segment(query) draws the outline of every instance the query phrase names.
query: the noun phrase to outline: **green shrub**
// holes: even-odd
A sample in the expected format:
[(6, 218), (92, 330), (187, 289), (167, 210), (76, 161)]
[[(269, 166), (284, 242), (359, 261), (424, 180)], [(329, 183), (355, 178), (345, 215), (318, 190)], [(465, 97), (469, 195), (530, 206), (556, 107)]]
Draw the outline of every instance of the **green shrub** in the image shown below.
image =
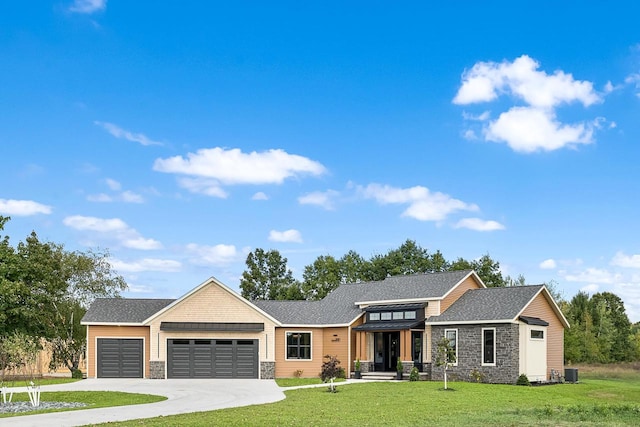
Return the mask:
[(77, 379), (83, 379), (83, 374), (81, 370), (77, 369), (76, 369), (72, 371), (72, 378)]
[(485, 374), (474, 368), (470, 373), (469, 375), (472, 380), (477, 383), (479, 383), (484, 382), (485, 378)]
[(419, 379), (419, 372), (417, 368), (418, 367), (413, 367), (410, 373), (409, 380), (410, 381), (418, 381)]
[(516, 385), (526, 386), (530, 386), (531, 384), (526, 375), (527, 374), (521, 374), (518, 378)]

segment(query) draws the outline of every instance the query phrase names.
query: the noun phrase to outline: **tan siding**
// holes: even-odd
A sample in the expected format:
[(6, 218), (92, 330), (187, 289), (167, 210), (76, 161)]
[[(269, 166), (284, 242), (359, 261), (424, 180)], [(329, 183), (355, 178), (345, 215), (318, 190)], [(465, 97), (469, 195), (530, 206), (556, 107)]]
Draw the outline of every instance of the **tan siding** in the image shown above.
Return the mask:
[(326, 355), (337, 356), (337, 358), (340, 362), (340, 366), (344, 368), (347, 375), (350, 370), (349, 352), (348, 343), (349, 345), (348, 328), (346, 327), (342, 327), (338, 328), (325, 328), (323, 331), (323, 341), (322, 358)]
[(564, 355), (564, 328), (560, 320), (557, 316), (549, 302), (542, 292), (525, 308), (522, 315), (526, 316), (539, 318), (549, 323), (547, 330), (547, 375), (549, 375), (551, 369), (555, 369), (562, 373), (564, 365), (563, 361)]
[[(355, 331), (351, 330), (351, 362), (354, 362), (357, 358), (363, 361), (367, 360), (367, 334), (362, 331)], [(365, 316), (360, 316), (351, 326), (351, 328), (358, 326), (363, 324)], [(355, 369), (353, 365), (351, 365), (351, 369)]]
[(149, 377), (150, 334), (149, 327), (143, 326), (101, 326), (91, 325), (87, 326), (88, 332), (88, 349), (87, 372), (87, 377), (92, 378), (96, 378), (96, 360), (97, 338), (144, 338), (144, 355), (143, 359), (144, 367), (144, 373), (145, 379)]
[(450, 306), (468, 290), (481, 288), (480, 284), (472, 277), (474, 276), (470, 276), (466, 279), (455, 288), (444, 298), (442, 300), (440, 304), (440, 314), (444, 312)]
[(440, 308), (441, 304), (440, 301), (428, 301), (428, 303), (425, 309), (425, 317), (427, 318), (431, 316), (436, 316), (440, 314), (441, 313)]
[[(317, 377), (320, 373), (324, 355), (323, 351), (324, 331), (320, 328), (284, 328), (276, 328), (275, 342), (276, 364), (276, 378), (282, 378), (293, 377), (295, 371), (302, 370), (302, 377), (310, 378), (311, 377)], [(312, 351), (311, 360), (286, 360), (286, 340), (285, 336), (286, 332), (311, 332), (311, 339)]]
[[(152, 353), (151, 360), (165, 360), (167, 340), (173, 338), (205, 338), (260, 339), (259, 355), (261, 361), (274, 361), (274, 347), (275, 325), (272, 321), (236, 295), (212, 282), (187, 298), (151, 322)], [(170, 332), (160, 331), (160, 325), (162, 321), (183, 322), (217, 322), (264, 323), (264, 332), (208, 332), (204, 333), (186, 332)]]

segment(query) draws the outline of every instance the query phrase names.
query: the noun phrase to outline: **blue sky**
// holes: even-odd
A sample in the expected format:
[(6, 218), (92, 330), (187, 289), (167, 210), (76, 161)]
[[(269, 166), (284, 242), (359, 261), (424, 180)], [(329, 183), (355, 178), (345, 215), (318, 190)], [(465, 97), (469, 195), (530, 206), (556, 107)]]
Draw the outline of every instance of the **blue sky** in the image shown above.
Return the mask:
[(97, 0), (8, 2), (0, 14), (0, 142), (2, 153), (0, 214), (13, 217), (5, 230), (15, 244), (33, 230), (41, 237), (73, 249), (109, 248), (113, 265), (130, 285), (129, 297), (177, 297), (213, 275), (237, 290), (247, 252), (256, 248), (277, 249), (287, 258), (296, 278), (319, 255), (341, 256), (352, 248), (365, 257), (389, 251), (409, 239), (448, 258), (476, 258), (488, 252), (509, 276), (524, 275), (531, 284), (554, 280), (567, 299), (579, 291), (612, 291), (623, 298), (631, 320), (640, 321), (640, 236), (638, 231), (640, 135), (640, 5), (636, 2), (501, 2), (428, 5), (423, 2), (134, 2)]

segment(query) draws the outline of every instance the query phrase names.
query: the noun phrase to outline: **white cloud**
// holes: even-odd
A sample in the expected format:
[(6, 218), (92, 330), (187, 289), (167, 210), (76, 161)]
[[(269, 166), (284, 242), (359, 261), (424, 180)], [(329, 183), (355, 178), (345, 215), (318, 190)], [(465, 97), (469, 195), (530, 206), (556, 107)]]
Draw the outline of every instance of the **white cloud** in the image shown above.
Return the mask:
[(110, 239), (114, 239), (123, 246), (131, 249), (148, 250), (153, 250), (162, 248), (162, 244), (156, 240), (144, 238), (134, 229), (128, 226), (125, 222), (118, 218), (106, 219), (77, 215), (67, 217), (63, 220), (63, 224), (71, 228), (81, 231), (89, 231), (101, 234), (103, 238)]
[(134, 293), (142, 293), (146, 294), (154, 292), (153, 291), (153, 290), (150, 286), (131, 284), (133, 283), (128, 283), (127, 282), (128, 286), (127, 292)]
[(462, 136), (463, 136), (464, 139), (472, 141), (478, 139), (478, 137), (474, 131), (470, 129), (468, 129), (464, 131)]
[[(567, 124), (558, 121), (555, 109), (561, 105), (578, 102), (586, 107), (602, 101), (602, 96), (595, 91), (591, 82), (575, 80), (572, 75), (559, 70), (551, 74), (538, 70), (540, 64), (525, 54), (511, 62), (479, 62), (463, 74), (461, 86), (453, 100), (455, 104), (465, 105), (496, 100), (501, 94), (509, 95), (524, 102), (526, 106), (515, 106), (500, 114), (498, 118), (485, 125), (483, 132), (486, 141), (505, 142), (515, 151), (527, 153), (556, 150), (567, 146), (574, 147), (579, 144), (588, 144), (593, 142), (593, 128), (601, 129), (602, 117), (592, 121)], [(489, 119), (488, 110), (476, 116), (465, 111), (462, 116), (466, 120), (485, 121)], [(463, 133), (464, 139), (474, 139), (476, 132), (468, 130)], [(605, 92), (615, 89), (610, 82), (605, 87)]]
[(88, 14), (104, 10), (106, 8), (107, 0), (74, 0), (73, 4), (69, 7), (69, 11), (77, 13)]
[(88, 195), (86, 200), (93, 202), (106, 203), (113, 202), (113, 198), (110, 196), (104, 193), (101, 193), (97, 194)]
[(557, 268), (557, 264), (555, 260), (553, 259), (546, 259), (539, 264), (539, 268), (548, 270), (555, 269)]
[(593, 124), (580, 123), (571, 125), (561, 123), (557, 120), (553, 111), (527, 107), (513, 107), (508, 111), (501, 114), (497, 120), (491, 121), (485, 129), (485, 137), (487, 141), (506, 142), (514, 151), (528, 153), (539, 151), (552, 151), (567, 146), (574, 146), (578, 144), (588, 144), (593, 142)]
[(270, 198), (263, 192), (257, 192), (252, 196), (252, 200), (267, 200)]
[(125, 139), (133, 142), (137, 142), (144, 146), (157, 145), (164, 145), (160, 142), (152, 140), (145, 135), (141, 133), (133, 133), (127, 130), (123, 129), (116, 125), (108, 122), (94, 121), (94, 125), (95, 124), (103, 128), (113, 136), (119, 139)]
[(34, 201), (26, 200), (0, 199), (0, 214), (18, 216), (29, 216), (39, 214), (50, 214), (52, 211), (52, 207)]
[(630, 75), (625, 78), (625, 83), (628, 84), (633, 85), (636, 90), (637, 90), (636, 95), (636, 96), (640, 97), (640, 73), (636, 73)]
[(109, 178), (108, 177), (105, 181), (110, 190), (115, 191), (120, 191), (122, 187), (121, 185), (122, 184), (117, 181), (113, 179)]
[(594, 268), (588, 268), (581, 272), (570, 274), (564, 273), (564, 279), (570, 282), (582, 282), (594, 284), (612, 284), (618, 282), (622, 277), (622, 275), (618, 273), (613, 273), (606, 270)]
[(298, 230), (290, 229), (285, 231), (281, 231), (271, 230), (269, 234), (269, 240), (276, 242), (284, 242), (303, 243), (301, 234)]
[(627, 255), (622, 252), (617, 252), (613, 258), (610, 263), (611, 265), (623, 267), (628, 268), (640, 268), (640, 254)]
[(443, 193), (437, 192), (431, 192), (428, 188), (420, 186), (416, 186), (404, 189), (378, 184), (370, 184), (365, 187), (359, 187), (359, 191), (364, 198), (376, 200), (379, 204), (407, 204), (408, 206), (401, 215), (424, 221), (440, 221), (446, 218), (448, 215), (458, 211), (475, 211), (479, 210), (478, 206), (474, 204), (469, 204)]
[(326, 169), (322, 164), (302, 156), (289, 154), (280, 149), (274, 149), (259, 153), (254, 151), (246, 154), (239, 149), (227, 149), (216, 147), (217, 148), (203, 149), (199, 150), (195, 153), (188, 153), (186, 157), (178, 156), (165, 159), (156, 159), (153, 169), (160, 172), (180, 174), (213, 180), (221, 185), (256, 184), (281, 184), (285, 179), (309, 174), (316, 176), (326, 173)]
[(221, 198), (227, 198), (228, 196), (227, 192), (222, 189), (218, 181), (212, 179), (202, 178), (189, 178), (183, 177), (178, 179), (178, 183), (180, 187), (184, 188), (190, 192), (198, 194), (203, 194), (209, 196)]
[(454, 99), (454, 103), (463, 105), (475, 103), (492, 101), (503, 93), (510, 94), (525, 101), (529, 105), (542, 108), (550, 108), (564, 103), (581, 102), (585, 107), (601, 101), (601, 97), (595, 92), (591, 82), (575, 80), (572, 75), (559, 70), (550, 75), (543, 71), (538, 71), (540, 64), (525, 54), (511, 62), (505, 60), (501, 63), (489, 62), (479, 62), (474, 65), (471, 70), (465, 72), (462, 77), (463, 82)]
[(192, 261), (194, 264), (203, 265), (225, 265), (235, 261), (238, 259), (239, 254), (234, 245), (228, 245), (220, 244), (212, 246), (193, 244), (193, 243), (186, 246), (188, 252), (196, 256)]
[(129, 203), (142, 203), (144, 202), (144, 198), (140, 195), (131, 191), (128, 190), (123, 192), (120, 195), (122, 201)]
[(483, 220), (479, 218), (464, 218), (456, 223), (453, 228), (465, 228), (477, 231), (489, 231), (504, 230), (505, 226), (496, 221), (490, 220)]
[(594, 294), (598, 292), (600, 287), (596, 284), (590, 284), (580, 288), (580, 291), (585, 292), (589, 294)]
[(113, 269), (119, 272), (128, 272), (126, 273), (135, 272), (156, 271), (163, 272), (179, 272), (183, 266), (179, 261), (164, 259), (146, 258), (131, 262), (127, 262), (111, 258), (110, 263)]
[(298, 197), (299, 204), (306, 205), (316, 205), (322, 207), (327, 210), (335, 210), (335, 199), (341, 194), (337, 191), (333, 190), (326, 190), (328, 191), (320, 192), (321, 191), (309, 193), (303, 196)]

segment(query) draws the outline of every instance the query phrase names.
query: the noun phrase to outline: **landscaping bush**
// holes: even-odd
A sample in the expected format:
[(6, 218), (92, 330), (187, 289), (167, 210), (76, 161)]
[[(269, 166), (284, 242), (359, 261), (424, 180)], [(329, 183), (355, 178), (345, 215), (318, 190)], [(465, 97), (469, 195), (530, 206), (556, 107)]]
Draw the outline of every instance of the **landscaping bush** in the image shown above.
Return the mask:
[(419, 381), (419, 372), (417, 368), (418, 367), (413, 367), (410, 373), (409, 380), (410, 381)]
[(527, 374), (521, 374), (518, 378), (516, 385), (525, 386), (530, 386), (531, 384), (526, 375)]
[(76, 369), (72, 371), (72, 378), (77, 379), (83, 379), (83, 374), (81, 370), (77, 369)]
[(469, 375), (472, 380), (477, 383), (479, 383), (484, 382), (485, 378), (485, 374), (474, 368), (470, 373)]
[[(324, 383), (332, 378), (346, 378), (345, 377), (344, 369), (339, 366), (340, 362), (337, 358), (337, 356), (326, 355), (325, 357), (326, 361), (322, 365), (320, 376)], [(340, 375), (342, 372), (342, 377)]]

